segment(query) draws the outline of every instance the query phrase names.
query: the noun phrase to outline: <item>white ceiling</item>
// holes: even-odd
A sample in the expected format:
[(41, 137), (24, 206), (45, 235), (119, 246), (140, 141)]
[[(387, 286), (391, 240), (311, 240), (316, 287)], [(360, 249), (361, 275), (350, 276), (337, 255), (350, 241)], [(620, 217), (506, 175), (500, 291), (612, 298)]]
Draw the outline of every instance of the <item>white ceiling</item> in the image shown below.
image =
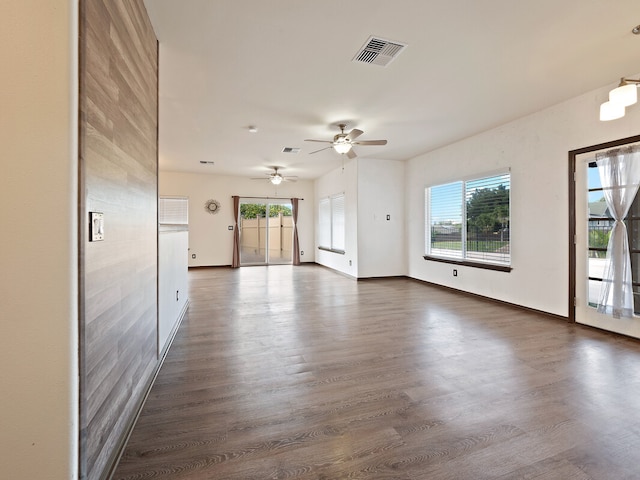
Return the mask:
[[(283, 168), (282, 173), (313, 179), (340, 165), (342, 157), (331, 149), (309, 156), (323, 144), (304, 142), (304, 138), (330, 139), (339, 131), (336, 124), (342, 122), (365, 131), (359, 140), (388, 139), (387, 146), (362, 146), (356, 149), (359, 157), (404, 160), (531, 113), (640, 71), (640, 38), (630, 31), (640, 20), (638, 0), (387, 0), (144, 0), (160, 44), (160, 170), (212, 173), (256, 177), (275, 165)], [(352, 62), (353, 56), (371, 35), (409, 45), (387, 68)], [(281, 153), (284, 147), (301, 147), (299, 154)], [(212, 167), (199, 164), (203, 160), (216, 162)], [(258, 127), (258, 133), (248, 133), (251, 125)]]

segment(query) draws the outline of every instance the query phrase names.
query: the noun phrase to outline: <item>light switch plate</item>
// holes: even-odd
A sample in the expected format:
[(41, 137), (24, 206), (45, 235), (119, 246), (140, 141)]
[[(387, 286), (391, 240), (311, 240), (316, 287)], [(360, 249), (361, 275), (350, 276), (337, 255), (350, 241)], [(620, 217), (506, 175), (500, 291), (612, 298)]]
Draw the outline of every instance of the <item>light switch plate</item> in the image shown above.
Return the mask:
[(90, 212), (90, 228), (89, 239), (91, 242), (102, 241), (104, 240), (104, 214), (101, 212)]

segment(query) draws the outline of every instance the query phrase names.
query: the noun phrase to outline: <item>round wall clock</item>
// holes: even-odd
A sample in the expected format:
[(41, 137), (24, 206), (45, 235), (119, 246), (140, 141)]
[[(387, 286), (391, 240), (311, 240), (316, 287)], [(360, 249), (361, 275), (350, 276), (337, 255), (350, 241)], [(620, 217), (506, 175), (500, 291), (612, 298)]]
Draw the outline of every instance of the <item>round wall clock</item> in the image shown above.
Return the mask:
[(205, 202), (205, 209), (208, 213), (213, 214), (214, 214), (218, 213), (221, 207), (221, 203), (214, 199), (210, 199)]

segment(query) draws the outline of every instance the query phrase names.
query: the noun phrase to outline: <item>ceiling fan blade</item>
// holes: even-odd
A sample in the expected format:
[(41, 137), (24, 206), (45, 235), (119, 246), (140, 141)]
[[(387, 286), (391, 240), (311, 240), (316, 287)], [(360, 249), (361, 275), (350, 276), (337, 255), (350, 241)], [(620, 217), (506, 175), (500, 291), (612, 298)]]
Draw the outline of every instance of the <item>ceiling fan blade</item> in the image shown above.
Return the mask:
[(261, 178), (251, 178), (251, 180), (270, 180), (270, 178), (266, 177), (267, 178), (263, 177)]
[[(308, 153), (311, 154), (317, 153), (324, 150), (332, 148), (332, 145), (329, 146), (324, 148), (322, 148), (322, 149), (311, 152)], [(330, 143), (332, 143), (331, 141)]]
[(364, 133), (362, 130), (357, 129), (353, 129), (346, 137), (345, 140), (349, 141), (353, 141), (354, 140)]
[(367, 140), (363, 141), (353, 142), (354, 145), (385, 145), (387, 144), (387, 140)]
[(353, 159), (353, 158), (357, 157), (357, 155), (352, 147), (346, 154), (346, 155), (349, 159)]
[(297, 182), (298, 178), (299, 177), (290, 176), (292, 177), (283, 177), (283, 180), (289, 182)]
[(318, 140), (312, 139), (305, 139), (304, 141), (316, 142), (325, 143), (333, 143), (333, 141)]

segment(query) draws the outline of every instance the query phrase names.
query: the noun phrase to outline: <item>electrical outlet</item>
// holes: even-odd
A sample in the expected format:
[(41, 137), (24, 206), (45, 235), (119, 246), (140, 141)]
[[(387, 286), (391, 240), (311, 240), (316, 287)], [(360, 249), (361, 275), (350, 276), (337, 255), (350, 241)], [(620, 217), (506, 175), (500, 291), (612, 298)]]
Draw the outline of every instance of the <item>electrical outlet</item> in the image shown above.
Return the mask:
[(179, 301), (179, 290), (176, 290), (176, 301)]
[(300, 255), (303, 256), (304, 255), (304, 251), (300, 251)]
[(453, 276), (456, 277), (457, 277), (458, 273), (457, 269), (453, 269)]
[(349, 260), (349, 266), (352, 266), (352, 260)]
[(389, 221), (390, 221), (390, 216), (388, 213), (386, 216), (386, 220)]

